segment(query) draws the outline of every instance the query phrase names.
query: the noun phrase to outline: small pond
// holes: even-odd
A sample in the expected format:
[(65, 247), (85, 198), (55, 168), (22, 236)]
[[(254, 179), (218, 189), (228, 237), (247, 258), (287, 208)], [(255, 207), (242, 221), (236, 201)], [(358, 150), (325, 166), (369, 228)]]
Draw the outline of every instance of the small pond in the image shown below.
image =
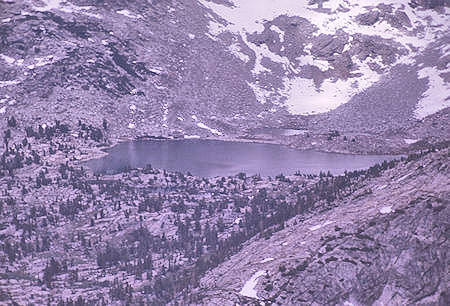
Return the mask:
[(155, 168), (181, 172), (188, 172), (197, 176), (209, 177), (234, 175), (244, 171), (247, 175), (259, 174), (266, 176), (274, 176), (282, 173), (288, 175), (298, 172), (316, 174), (329, 171), (334, 174), (341, 174), (345, 171), (364, 169), (386, 160), (392, 160), (396, 156), (376, 155), (356, 155), (297, 150), (282, 145), (212, 140), (189, 139), (191, 140), (144, 140), (121, 143), (107, 150), (108, 154), (101, 158), (88, 161), (84, 163), (96, 173), (118, 173), (128, 168), (143, 167), (149, 164)]

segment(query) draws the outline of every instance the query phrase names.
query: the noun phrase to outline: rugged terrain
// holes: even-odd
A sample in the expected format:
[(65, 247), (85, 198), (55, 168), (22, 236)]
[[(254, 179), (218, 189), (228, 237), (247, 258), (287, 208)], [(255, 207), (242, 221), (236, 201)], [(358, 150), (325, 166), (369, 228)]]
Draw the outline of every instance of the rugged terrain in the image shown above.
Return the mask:
[[(354, 0), (129, 0), (0, 0), (0, 275), (0, 305), (244, 305), (449, 305), (449, 230), (450, 41), (449, 0)], [(251, 176), (241, 173), (228, 177), (204, 178), (147, 167), (112, 175), (94, 174), (83, 161), (105, 154), (101, 149), (142, 136), (157, 138), (211, 138), (279, 143), (299, 148), (350, 153), (404, 153), (404, 158), (338, 176), (301, 173), (271, 177)]]
[[(286, 228), (264, 239), (254, 239), (245, 244), (242, 250), (202, 278), (199, 295), (203, 304), (228, 305), (258, 300), (277, 305), (445, 305), (449, 302), (449, 243), (448, 239), (449, 223), (449, 183), (448, 150), (437, 154), (431, 154), (415, 162), (403, 164), (385, 172), (379, 177), (367, 181), (351, 196), (337, 203), (335, 208), (293, 218), (286, 223)], [(245, 299), (242, 294), (251, 296), (254, 292), (254, 299)]]
[[(115, 139), (151, 135), (177, 136), (252, 137), (252, 128), (261, 126), (298, 128), (309, 131), (308, 137), (279, 137), (275, 139), (298, 147), (347, 152), (397, 152), (418, 141), (434, 142), (448, 136), (449, 76), (449, 2), (444, 0), (414, 1), (387, 0), (383, 1), (305, 0), (261, 1), (255, 9), (252, 2), (241, 0), (226, 1), (188, 0), (120, 1), (61, 0), (23, 1), (3, 0), (0, 4), (0, 116), (13, 116), (23, 122), (44, 124), (63, 119), (73, 127), (80, 119), (99, 126), (104, 118), (110, 122), (109, 135)], [(353, 147), (342, 141), (333, 144), (323, 140), (333, 130), (353, 135), (359, 145)]]
[(106, 142), (101, 129), (82, 123), (75, 130), (58, 121), (44, 128), (24, 127), (9, 121), (10, 127), (4, 137), (5, 150), (0, 161), (0, 301), (11, 305), (42, 304), (60, 305), (187, 304), (229, 304), (264, 301), (281, 304), (370, 304), (374, 303), (444, 305), (448, 302), (448, 200), (449, 196), (448, 141), (396, 161), (386, 162), (361, 171), (347, 172), (338, 178), (322, 172), (319, 176), (298, 173), (292, 176), (263, 177), (240, 174), (229, 177), (203, 178), (146, 167), (114, 175), (98, 175), (83, 167), (82, 160), (101, 153), (97, 147)]

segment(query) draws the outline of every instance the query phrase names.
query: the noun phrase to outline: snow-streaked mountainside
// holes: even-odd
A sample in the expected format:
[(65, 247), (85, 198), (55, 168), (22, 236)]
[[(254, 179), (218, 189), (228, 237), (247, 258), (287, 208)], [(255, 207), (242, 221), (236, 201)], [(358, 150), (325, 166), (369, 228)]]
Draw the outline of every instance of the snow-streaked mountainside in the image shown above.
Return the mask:
[(0, 4), (0, 116), (15, 116), (27, 122), (45, 123), (57, 119), (66, 119), (75, 123), (80, 119), (99, 124), (105, 117), (111, 124), (111, 133), (117, 136), (162, 135), (184, 134), (188, 137), (204, 136), (239, 135), (250, 128), (259, 126), (294, 127), (320, 131), (337, 130), (346, 132), (387, 133), (409, 139), (420, 139), (442, 133), (440, 125), (435, 131), (427, 127), (445, 122), (450, 104), (450, 58), (449, 1), (431, 0), (402, 1), (398, 0), (370, 1), (328, 0), (254, 0), (174, 0), (130, 1), (58, 0), (24, 1), (2, 0)]
[[(111, 305), (450, 305), (449, 274), (450, 166), (450, 0), (4, 0), (0, 0), (0, 259), (0, 305), (56, 305), (60, 306)], [(369, 161), (385, 160), (366, 169), (356, 170)], [(343, 175), (332, 176), (333, 168)]]
[[(253, 1), (235, 0), (228, 4), (219, 4), (210, 1), (202, 0), (203, 4), (213, 11), (208, 31), (216, 38), (225, 33), (235, 34), (229, 41), (230, 51), (249, 65), (254, 77), (249, 83), (260, 103), (270, 102), (278, 106), (286, 106), (290, 113), (303, 115), (330, 111), (347, 102), (354, 96), (373, 86), (398, 65), (409, 65), (417, 69), (420, 78), (428, 78), (429, 88), (417, 105), (415, 112), (416, 118), (422, 118), (449, 106), (450, 88), (445, 80), (448, 73), (449, 40), (445, 35), (449, 30), (449, 8), (444, 8), (439, 12), (431, 10), (417, 10), (399, 0), (377, 1), (370, 0), (356, 1), (332, 0), (328, 1), (268, 0), (258, 1), (257, 6)], [(433, 49), (440, 54), (440, 58), (446, 65), (439, 70), (436, 62), (426, 62), (417, 60), (418, 56)], [(281, 78), (282, 84), (277, 83)]]

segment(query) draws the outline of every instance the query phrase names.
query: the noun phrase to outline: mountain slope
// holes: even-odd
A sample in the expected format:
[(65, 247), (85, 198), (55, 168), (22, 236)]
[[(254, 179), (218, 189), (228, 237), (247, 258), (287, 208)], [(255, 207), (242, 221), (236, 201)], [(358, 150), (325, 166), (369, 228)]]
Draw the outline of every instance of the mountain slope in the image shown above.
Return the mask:
[(268, 239), (257, 238), (247, 243), (242, 250), (202, 278), (198, 303), (229, 305), (260, 301), (282, 305), (401, 305), (409, 304), (420, 305), (447, 305), (449, 300), (448, 286), (449, 282), (448, 250), (449, 188), (448, 149), (413, 162), (406, 163), (384, 173), (381, 177), (367, 181), (349, 198), (336, 204), (335, 208), (304, 217), (298, 217), (287, 222), (285, 229), (274, 234)]
[[(447, 115), (449, 103), (449, 42), (448, 1), (414, 1), (408, 4), (398, 0), (372, 1), (263, 1), (255, 5), (251, 2), (238, 0), (228, 1), (186, 0), (128, 1), (126, 5), (119, 1), (108, 0), (102, 1), (79, 0), (9, 1), (0, 2), (0, 86), (1, 116), (14, 116), (25, 122), (49, 123), (55, 119), (68, 120), (75, 124), (80, 118), (98, 126), (105, 117), (110, 123), (110, 135), (116, 137), (131, 137), (142, 135), (176, 134), (209, 136), (238, 135), (255, 126), (273, 126), (300, 127), (319, 134), (334, 129), (350, 132), (369, 133), (384, 141), (386, 135), (377, 135), (395, 131), (404, 138), (421, 137), (409, 132), (410, 127), (424, 122), (430, 115), (442, 122)], [(423, 124), (427, 137), (444, 135)]]

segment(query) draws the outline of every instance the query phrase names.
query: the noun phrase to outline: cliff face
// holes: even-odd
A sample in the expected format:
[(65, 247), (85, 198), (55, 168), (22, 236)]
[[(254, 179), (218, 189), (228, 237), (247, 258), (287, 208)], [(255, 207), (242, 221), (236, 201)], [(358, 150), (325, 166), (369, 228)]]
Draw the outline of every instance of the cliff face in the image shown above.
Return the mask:
[(199, 296), (202, 303), (218, 303), (229, 305), (244, 302), (288, 305), (449, 305), (449, 268), (448, 264), (449, 256), (449, 187), (448, 150), (419, 160), (402, 165), (386, 172), (380, 177), (366, 183), (351, 197), (336, 204), (335, 208), (310, 215), (302, 220), (294, 218), (287, 223), (286, 228), (267, 239), (255, 239), (246, 244), (242, 250), (203, 278)]

